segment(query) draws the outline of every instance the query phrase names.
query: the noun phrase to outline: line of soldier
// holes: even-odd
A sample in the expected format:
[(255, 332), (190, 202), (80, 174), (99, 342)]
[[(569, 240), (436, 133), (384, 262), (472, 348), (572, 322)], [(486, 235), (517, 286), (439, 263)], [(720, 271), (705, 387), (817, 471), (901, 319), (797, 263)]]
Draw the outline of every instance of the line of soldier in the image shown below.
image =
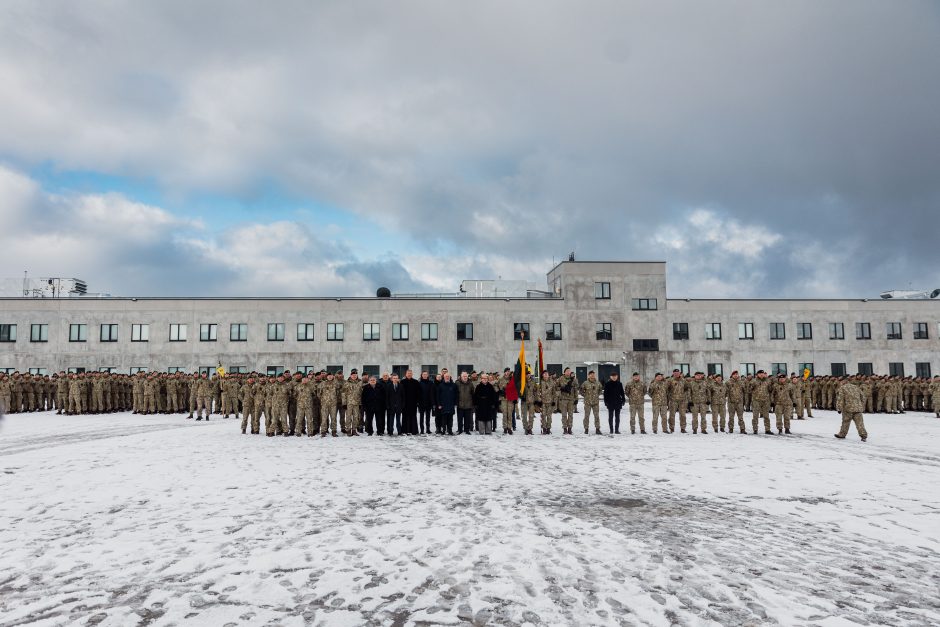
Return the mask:
[[(733, 432), (736, 418), (740, 433), (745, 430), (743, 412), (752, 413), (752, 432), (756, 434), (761, 417), (765, 433), (771, 433), (769, 414), (775, 413), (777, 433), (789, 433), (791, 419), (812, 416), (812, 408), (837, 410), (839, 388), (848, 380), (857, 384), (864, 404), (863, 411), (897, 413), (906, 410), (932, 410), (940, 417), (940, 375), (930, 380), (882, 376), (814, 377), (804, 380), (795, 375), (770, 378), (763, 371), (741, 378), (736, 371), (726, 382), (720, 374), (708, 377), (701, 373), (685, 377), (676, 369), (668, 379), (659, 373), (647, 386), (636, 374), (623, 386), (616, 375), (602, 385), (593, 371), (580, 383), (568, 368), (557, 378), (546, 371), (537, 379), (529, 373), (522, 400), (515, 393), (509, 368), (502, 373), (463, 373), (452, 382), (446, 368), (432, 379), (426, 371), (415, 381), (410, 370), (400, 382), (397, 375), (359, 378), (356, 370), (345, 380), (341, 372), (295, 373), (288, 371), (277, 377), (248, 374), (214, 375), (149, 373), (130, 375), (96, 372), (51, 376), (0, 373), (0, 408), (10, 412), (56, 409), (57, 413), (74, 414), (130, 411), (141, 414), (189, 412), (188, 418), (207, 421), (211, 414), (242, 416), (242, 432), (260, 433), (260, 418), (264, 415), (266, 435), (393, 433), (431, 433), (430, 418), (434, 416), (436, 433), (453, 433), (453, 418), (457, 419), (457, 434), (495, 431), (497, 412), (503, 415), (503, 433), (512, 433), (521, 417), (525, 434), (532, 434), (535, 415), (539, 414), (542, 434), (551, 434), (552, 414), (561, 413), (563, 434), (573, 434), (573, 417), (580, 399), (584, 402), (583, 427), (588, 434), (592, 416), (596, 434), (601, 434), (599, 401), (603, 399), (608, 411), (609, 433), (619, 433), (619, 411), (629, 400), (631, 432), (646, 433), (643, 403), (647, 395), (652, 399), (653, 432), (673, 433), (678, 417), (680, 431), (685, 434), (690, 413), (692, 433), (707, 433), (706, 414), (711, 414), (712, 431)], [(484, 378), (495, 394), (476, 393)], [(402, 386), (400, 402), (387, 391)], [(456, 395), (450, 407), (450, 382)]]

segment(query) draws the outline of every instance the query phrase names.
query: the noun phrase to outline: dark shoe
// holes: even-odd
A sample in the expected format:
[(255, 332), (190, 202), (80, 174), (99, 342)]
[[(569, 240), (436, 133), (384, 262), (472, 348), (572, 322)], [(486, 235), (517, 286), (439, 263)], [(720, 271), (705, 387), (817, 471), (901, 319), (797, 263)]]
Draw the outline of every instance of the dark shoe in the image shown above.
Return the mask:
[(786, 429), (785, 432), (785, 434), (790, 435), (791, 433), (789, 429)]
[(584, 433), (587, 434), (589, 434), (589, 429), (585, 429)]
[(702, 434), (708, 434), (708, 431), (706, 430), (702, 430)]
[(687, 433), (685, 429), (682, 429), (681, 432), (683, 434)]
[(644, 430), (641, 430), (640, 433), (645, 435), (646, 434), (648, 433)]
[(862, 442), (866, 442), (867, 440), (867, 435), (866, 437), (862, 437), (861, 440)]
[(834, 434), (834, 437), (838, 439), (845, 439), (846, 436), (838, 434)]
[(202, 417), (198, 417), (197, 419), (196, 417), (196, 421), (202, 421), (203, 419)]
[(246, 434), (246, 430), (244, 429), (242, 429), (241, 432), (242, 434)]
[(769, 435), (773, 435), (773, 432), (769, 430), (765, 430), (765, 434)]
[(613, 432), (616, 434), (620, 434), (619, 429), (617, 429)]

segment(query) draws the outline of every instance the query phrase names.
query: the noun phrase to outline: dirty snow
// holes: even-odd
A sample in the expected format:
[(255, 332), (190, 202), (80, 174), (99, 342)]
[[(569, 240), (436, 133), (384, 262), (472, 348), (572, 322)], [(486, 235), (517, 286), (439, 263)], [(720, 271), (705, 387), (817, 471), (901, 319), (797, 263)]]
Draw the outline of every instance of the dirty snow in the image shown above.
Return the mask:
[(794, 437), (741, 435), (477, 436), (390, 438), (268, 438), (241, 434), (235, 420), (194, 423), (180, 417), (119, 415), (68, 417), (48, 413), (8, 416), (0, 426), (0, 625), (406, 625), (410, 624), (611, 625), (940, 625), (940, 421), (926, 414), (866, 417), (870, 441), (833, 439), (839, 417), (829, 411), (796, 423)]

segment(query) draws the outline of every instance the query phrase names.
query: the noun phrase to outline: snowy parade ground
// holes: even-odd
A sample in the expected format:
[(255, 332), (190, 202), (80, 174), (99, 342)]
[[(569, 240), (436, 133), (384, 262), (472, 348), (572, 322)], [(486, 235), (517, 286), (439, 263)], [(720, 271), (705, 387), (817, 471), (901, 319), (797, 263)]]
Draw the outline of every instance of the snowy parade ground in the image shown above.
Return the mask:
[(833, 438), (839, 417), (829, 411), (793, 424), (794, 436), (730, 435), (513, 436), (282, 438), (242, 435), (235, 420), (191, 421), (179, 416), (58, 416), (48, 413), (7, 416), (0, 425), (0, 625), (671, 625), (940, 625), (940, 420), (923, 413), (865, 416), (870, 438), (862, 444), (854, 430), (844, 442)]

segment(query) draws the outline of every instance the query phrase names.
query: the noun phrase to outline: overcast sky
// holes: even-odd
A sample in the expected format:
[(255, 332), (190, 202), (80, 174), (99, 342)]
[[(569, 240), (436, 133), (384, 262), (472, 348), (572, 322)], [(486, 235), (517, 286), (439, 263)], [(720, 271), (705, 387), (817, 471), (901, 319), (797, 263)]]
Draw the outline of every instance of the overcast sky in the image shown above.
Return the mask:
[(669, 297), (875, 296), (886, 288), (940, 288), (940, 1), (635, 2), (309, 2), (123, 2), (7, 0), (0, 5), (0, 276), (78, 276), (93, 290), (123, 295), (370, 295), (382, 284), (396, 291), (455, 291), (461, 278), (524, 278), (542, 283), (553, 262), (574, 251), (579, 259), (666, 260)]

